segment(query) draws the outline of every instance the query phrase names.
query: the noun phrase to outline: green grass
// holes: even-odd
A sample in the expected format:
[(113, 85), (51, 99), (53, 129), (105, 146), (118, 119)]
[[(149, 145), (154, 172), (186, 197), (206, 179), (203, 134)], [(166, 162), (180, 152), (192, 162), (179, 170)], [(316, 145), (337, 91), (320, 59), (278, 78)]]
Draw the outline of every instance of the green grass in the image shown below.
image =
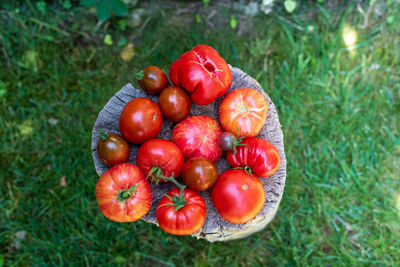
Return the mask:
[[(141, 266), (263, 266), (308, 266), (393, 266), (400, 261), (400, 212), (396, 207), (396, 198), (400, 207), (400, 47), (399, 20), (391, 24), (371, 15), (369, 26), (362, 29), (363, 17), (354, 9), (332, 11), (316, 5), (312, 16), (303, 11), (292, 17), (283, 12), (279, 16), (259, 17), (242, 22), (253, 26), (250, 32), (240, 36), (224, 22), (212, 28), (205, 24), (195, 24), (193, 15), (176, 16), (172, 9), (152, 13), (146, 27), (116, 30), (117, 20), (113, 20), (108, 31), (101, 28), (94, 32), (96, 19), (77, 6), (68, 11), (55, 4), (43, 16), (29, 3), (17, 6), (5, 5), (0, 14), (1, 33), (0, 74), (0, 265), (8, 266), (53, 265), (102, 266), (106, 265)], [(243, 240), (214, 244), (188, 237), (177, 237), (165, 233), (155, 226), (140, 222), (122, 224), (111, 222), (103, 217), (97, 207), (94, 190), (98, 177), (94, 169), (90, 151), (91, 130), (98, 113), (110, 97), (125, 84), (134, 81), (133, 70), (152, 64), (167, 68), (182, 53), (200, 43), (211, 44), (232, 65), (239, 67), (258, 80), (276, 105), (283, 128), (288, 165), (285, 192), (276, 218), (265, 230)], [(343, 44), (342, 31), (345, 24), (354, 26), (359, 34), (357, 48), (349, 52)], [(135, 43), (135, 55), (130, 63), (123, 62), (119, 55), (121, 48), (116, 45), (122, 35)], [(102, 41), (105, 32), (113, 36), (114, 46), (105, 46)], [(398, 8), (391, 8), (389, 12), (398, 18), (400, 13)], [(221, 10), (221, 20), (229, 18), (229, 11)], [(16, 233), (26, 230), (26, 237), (18, 239)], [(67, 186), (60, 186), (61, 177), (66, 178)], [(293, 22), (302, 27), (302, 31), (293, 26)]]

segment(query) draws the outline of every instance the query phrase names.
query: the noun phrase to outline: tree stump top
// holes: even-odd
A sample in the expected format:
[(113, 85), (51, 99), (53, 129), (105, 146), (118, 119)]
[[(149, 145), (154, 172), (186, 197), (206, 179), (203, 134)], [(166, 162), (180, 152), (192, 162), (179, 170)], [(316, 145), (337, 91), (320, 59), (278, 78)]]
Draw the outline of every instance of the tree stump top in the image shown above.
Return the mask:
[[(284, 149), (283, 135), (277, 113), (274, 105), (268, 96), (258, 82), (238, 68), (230, 66), (233, 76), (233, 82), (227, 93), (235, 89), (242, 88), (252, 88), (261, 92), (268, 102), (268, 115), (266, 123), (257, 137), (262, 138), (272, 143), (279, 151), (281, 158), (281, 164), (277, 172), (267, 178), (260, 178), (265, 190), (266, 200), (263, 208), (259, 214), (252, 220), (244, 224), (233, 224), (226, 221), (220, 217), (211, 200), (211, 189), (198, 193), (204, 198), (207, 208), (207, 214), (205, 223), (199, 231), (192, 235), (196, 237), (205, 239), (211, 242), (216, 241), (225, 241), (234, 239), (243, 238), (255, 232), (262, 230), (273, 218), (276, 213), (283, 194), (286, 177), (286, 161)], [(97, 154), (96, 149), (100, 129), (121, 135), (119, 129), (119, 118), (123, 108), (132, 99), (138, 97), (148, 97), (158, 103), (158, 96), (146, 94), (144, 91), (136, 89), (130, 84), (127, 84), (111, 98), (100, 112), (94, 126), (92, 133), (92, 154), (96, 171), (100, 177), (109, 167), (102, 163)], [(158, 184), (150, 183), (153, 193), (153, 199), (152, 206), (148, 214), (141, 219), (144, 221), (158, 225), (155, 215), (156, 208), (162, 196), (175, 186), (171, 183), (164, 183)], [(198, 115), (207, 115), (219, 121), (218, 112), (219, 106), (223, 98), (222, 96), (209, 105), (205, 106), (200, 106), (193, 103), (189, 116)], [(164, 118), (162, 128), (157, 138), (161, 138), (171, 140), (171, 133), (175, 124), (165, 119)], [(226, 155), (224, 152), (222, 156), (216, 163), (219, 174), (231, 168), (226, 159)], [(136, 156), (139, 146), (130, 143), (130, 156), (128, 162), (136, 164)]]

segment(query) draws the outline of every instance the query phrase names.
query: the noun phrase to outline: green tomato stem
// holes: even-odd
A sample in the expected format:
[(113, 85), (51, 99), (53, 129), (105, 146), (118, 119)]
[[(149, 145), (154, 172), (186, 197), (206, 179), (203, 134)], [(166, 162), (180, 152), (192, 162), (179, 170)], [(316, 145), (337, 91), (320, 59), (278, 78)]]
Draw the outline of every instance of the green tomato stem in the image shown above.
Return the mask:
[(100, 132), (100, 136), (99, 136), (101, 141), (106, 141), (108, 138), (108, 133), (103, 129), (101, 129)]
[(129, 199), (134, 196), (137, 188), (138, 184), (135, 184), (127, 190), (123, 190), (118, 193), (117, 198), (118, 201), (121, 202), (127, 201)]

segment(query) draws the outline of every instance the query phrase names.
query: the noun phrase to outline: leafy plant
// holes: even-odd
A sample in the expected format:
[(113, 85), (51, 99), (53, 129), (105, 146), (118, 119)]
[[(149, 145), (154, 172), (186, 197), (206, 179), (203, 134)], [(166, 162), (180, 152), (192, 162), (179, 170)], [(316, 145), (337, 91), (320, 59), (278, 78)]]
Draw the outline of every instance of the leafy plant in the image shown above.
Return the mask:
[(115, 14), (115, 15), (119, 17), (123, 17), (128, 16), (129, 12), (128, 6), (121, 0), (82, 0), (81, 5), (85, 7), (96, 6), (97, 12), (97, 16), (99, 20), (104, 22), (108, 20), (111, 16), (111, 12)]

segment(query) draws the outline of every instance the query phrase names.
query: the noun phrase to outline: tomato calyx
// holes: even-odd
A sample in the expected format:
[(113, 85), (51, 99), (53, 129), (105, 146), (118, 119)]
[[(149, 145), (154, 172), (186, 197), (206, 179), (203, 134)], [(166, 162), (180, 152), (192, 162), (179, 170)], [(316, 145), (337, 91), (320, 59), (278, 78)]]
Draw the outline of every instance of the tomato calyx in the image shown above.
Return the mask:
[(138, 184), (134, 184), (132, 187), (127, 190), (122, 190), (118, 192), (117, 197), (117, 201), (120, 202), (124, 202), (126, 201), (135, 195), (135, 194)]
[(149, 176), (150, 178), (151, 176), (151, 181), (154, 182), (154, 180), (156, 184), (158, 184), (162, 178), (163, 179), (168, 180), (167, 177), (163, 176), (163, 172), (161, 168), (156, 166), (153, 166), (150, 171), (146, 177), (147, 180)]
[(144, 76), (144, 72), (145, 71), (141, 70), (134, 73), (134, 74), (137, 80), (141, 80)]
[(109, 136), (107, 132), (103, 129), (100, 130), (100, 134), (99, 136), (101, 141), (105, 141), (107, 140)]
[(184, 190), (186, 187), (186, 186), (181, 184), (174, 179), (174, 174), (172, 173), (170, 177), (166, 177), (162, 176), (162, 180), (163, 179), (173, 182), (180, 190), (180, 192), (179, 196), (174, 194), (173, 197), (172, 197), (167, 194), (164, 195), (169, 198), (173, 203), (167, 204), (164, 205), (171, 205), (175, 207), (175, 211), (177, 211), (182, 208), (186, 205), (187, 201), (183, 196)]
[(232, 169), (239, 169), (243, 170), (248, 174), (253, 177), (254, 175), (253, 176), (253, 171), (249, 166), (246, 166), (242, 167), (236, 167)]

